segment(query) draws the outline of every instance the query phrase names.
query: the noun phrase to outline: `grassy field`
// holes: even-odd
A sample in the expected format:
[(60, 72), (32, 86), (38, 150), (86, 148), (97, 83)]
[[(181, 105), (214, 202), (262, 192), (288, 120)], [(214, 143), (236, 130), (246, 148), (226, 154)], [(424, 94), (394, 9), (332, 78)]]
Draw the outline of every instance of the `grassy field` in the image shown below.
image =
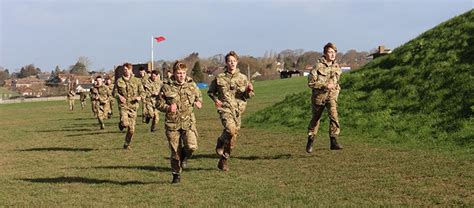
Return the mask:
[[(216, 111), (206, 95), (204, 108), (197, 111), (199, 138), (199, 148), (194, 158), (189, 161), (189, 168), (183, 172), (181, 185), (170, 185), (169, 152), (161, 121), (159, 131), (151, 133), (147, 127), (138, 120), (137, 130), (131, 151), (121, 150), (125, 134), (119, 132), (117, 126), (118, 119), (116, 111), (113, 119), (107, 121), (105, 130), (101, 131), (88, 106), (86, 110), (68, 111), (66, 102), (46, 102), (0, 105), (0, 206), (39, 206), (43, 207), (58, 206), (200, 206), (289, 206), (300, 207), (357, 205), (362, 206), (392, 205), (427, 206), (474, 206), (474, 161), (472, 155), (453, 154), (449, 155), (392, 145), (379, 145), (365, 142), (357, 137), (342, 136), (341, 141), (345, 148), (341, 151), (329, 151), (328, 137), (317, 138), (315, 152), (308, 154), (304, 151), (306, 140), (304, 131), (294, 131), (243, 127), (236, 149), (230, 162), (230, 172), (218, 171), (214, 147), (216, 139), (222, 130)], [(258, 95), (249, 101), (247, 116), (283, 99), (288, 94), (307, 90), (302, 78), (259, 82), (254, 85)], [(321, 133), (327, 135), (327, 126), (322, 126)]]
[(2, 97), (6, 99), (7, 98), (12, 96), (16, 96), (20, 95), (16, 92), (11, 91), (3, 87), (0, 87), (0, 98), (2, 98)]

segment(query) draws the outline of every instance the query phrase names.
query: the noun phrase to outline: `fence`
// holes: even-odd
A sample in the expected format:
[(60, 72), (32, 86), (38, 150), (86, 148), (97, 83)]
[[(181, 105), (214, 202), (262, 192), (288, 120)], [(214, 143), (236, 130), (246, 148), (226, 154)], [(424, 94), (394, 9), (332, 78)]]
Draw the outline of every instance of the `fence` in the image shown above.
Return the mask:
[[(0, 99), (0, 104), (9, 104), (16, 103), (33, 102), (50, 101), (66, 100), (67, 99), (66, 96), (59, 96), (55, 97), (49, 97), (31, 98), (26, 98), (12, 99), (8, 99), (6, 100)], [(79, 95), (78, 97), (76, 94), (75, 99), (79, 99)]]

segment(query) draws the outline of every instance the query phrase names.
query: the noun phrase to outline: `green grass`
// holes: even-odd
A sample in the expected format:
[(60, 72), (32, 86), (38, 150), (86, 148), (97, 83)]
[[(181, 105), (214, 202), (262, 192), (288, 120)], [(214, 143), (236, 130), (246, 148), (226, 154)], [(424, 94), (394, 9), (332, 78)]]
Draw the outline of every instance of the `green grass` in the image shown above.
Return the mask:
[(0, 98), (5, 97), (3, 98), (7, 98), (8, 96), (12, 97), (10, 96), (16, 96), (20, 95), (16, 92), (11, 91), (3, 87), (0, 87)]
[[(387, 143), (404, 145), (412, 148), (431, 149), (449, 153), (463, 151), (471, 154), (474, 147), (474, 93), (472, 93), (474, 86), (473, 62), (474, 58), (474, 9), (432, 28), (396, 49), (389, 55), (373, 60), (358, 70), (348, 73), (344, 73), (341, 78), (341, 86), (342, 90), (338, 100), (338, 105), (343, 135), (363, 138), (366, 142)], [(260, 126), (265, 123), (266, 127), (283, 128), (295, 128), (301, 131), (305, 129), (311, 117), (310, 112), (310, 99), (311, 93), (302, 79), (299, 85), (308, 89), (286, 97), (286, 99), (256, 113), (247, 120), (247, 124), (253, 126)]]
[[(304, 130), (281, 128), (255, 128), (244, 124), (235, 150), (230, 162), (230, 172), (222, 172), (217, 169), (217, 158), (213, 150), (216, 139), (222, 130), (215, 108), (206, 95), (203, 109), (197, 111), (199, 138), (199, 148), (194, 158), (189, 161), (189, 169), (183, 172), (181, 185), (171, 185), (168, 145), (164, 135), (162, 121), (158, 132), (151, 133), (139, 118), (132, 151), (121, 150), (124, 135), (117, 130), (117, 111), (111, 120), (106, 120), (106, 130), (100, 130), (96, 120), (92, 116), (90, 109), (69, 112), (65, 101), (0, 105), (0, 206), (48, 207), (53, 206), (104, 206), (108, 207), (147, 206), (192, 206), (201, 207), (216, 206), (259, 207), (280, 206), (309, 207), (320, 206), (474, 206), (473, 155), (454, 154), (450, 155), (393, 145), (380, 145), (367, 142), (362, 138), (343, 135), (340, 142), (346, 147), (343, 151), (330, 151), (327, 136), (321, 136), (316, 142), (316, 150), (312, 155), (304, 152), (306, 140)], [(307, 90), (303, 78), (259, 82), (255, 83), (257, 95), (249, 101), (245, 118), (281, 100), (287, 95)]]

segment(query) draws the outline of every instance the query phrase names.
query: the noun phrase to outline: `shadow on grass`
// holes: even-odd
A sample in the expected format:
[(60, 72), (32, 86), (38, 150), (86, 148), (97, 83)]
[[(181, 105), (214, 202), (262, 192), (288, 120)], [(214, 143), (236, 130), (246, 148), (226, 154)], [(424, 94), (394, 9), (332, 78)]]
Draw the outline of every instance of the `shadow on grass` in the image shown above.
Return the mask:
[[(51, 183), (62, 184), (73, 183), (94, 184), (105, 184), (124, 185), (138, 185), (153, 184), (157, 184), (157, 182), (152, 182), (130, 181), (115, 181), (111, 180), (97, 179), (81, 177), (58, 177), (54, 178), (42, 178), (22, 179), (18, 179), (20, 180), (33, 183)], [(166, 183), (164, 182), (159, 182), (162, 183)]]
[[(150, 166), (96, 166), (98, 167), (93, 167), (91, 168), (98, 169), (127, 169), (144, 170), (148, 171), (167, 172), (171, 172), (171, 168), (170, 167)], [(186, 171), (209, 171), (214, 170), (216, 169), (206, 168), (195, 168), (189, 167), (183, 170)]]
[(248, 156), (234, 157), (234, 158), (242, 160), (274, 160), (287, 159), (291, 159), (292, 157), (292, 155), (290, 154), (277, 154), (279, 155), (271, 156), (265, 156), (261, 157), (259, 156)]
[(76, 132), (87, 131), (95, 131), (95, 129), (81, 128), (75, 128), (77, 129), (71, 128), (66, 128), (62, 129), (50, 130), (32, 131), (33, 132), (45, 133), (52, 132), (73, 132), (78, 131)]
[(96, 130), (95, 131), (95, 132), (86, 133), (80, 134), (73, 134), (67, 135), (65, 136), (71, 137), (88, 136), (94, 135), (109, 134), (120, 134), (122, 133), (118, 130), (114, 131), (105, 131), (98, 129)]
[(88, 117), (86, 118), (83, 117), (79, 118), (72, 118), (66, 119), (67, 118), (57, 119), (55, 120), (59, 121), (74, 121), (89, 120), (97, 120), (97, 118), (95, 117)]
[(95, 150), (96, 149), (88, 148), (78, 148), (60, 147), (47, 147), (43, 148), (33, 148), (17, 150), (18, 151), (63, 151), (80, 152), (87, 152)]
[[(287, 159), (291, 159), (293, 156), (290, 154), (277, 154), (279, 155), (271, 156), (240, 156), (232, 157), (231, 155), (231, 159), (246, 160), (272, 160)], [(194, 159), (199, 159), (203, 158), (208, 159), (218, 159), (219, 157), (215, 154), (197, 154), (192, 156), (191, 160)], [(165, 157), (165, 159), (169, 159), (169, 157)]]
[(63, 127), (65, 129), (73, 129), (78, 128), (91, 127), (95, 127), (99, 126), (98, 122), (93, 122), (95, 123), (86, 123), (70, 124)]

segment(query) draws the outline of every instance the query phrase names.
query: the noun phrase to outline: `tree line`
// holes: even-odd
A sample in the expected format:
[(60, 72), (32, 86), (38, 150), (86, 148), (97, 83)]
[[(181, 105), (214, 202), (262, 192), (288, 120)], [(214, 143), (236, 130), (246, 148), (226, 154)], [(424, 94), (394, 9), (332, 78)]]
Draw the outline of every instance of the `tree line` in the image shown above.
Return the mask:
[[(287, 49), (278, 53), (273, 51), (266, 51), (263, 57), (256, 57), (245, 55), (240, 56), (238, 67), (241, 69), (241, 72), (247, 75), (248, 70), (252, 76), (257, 73), (261, 76), (254, 79), (260, 80), (275, 79), (279, 77), (279, 70), (304, 70), (309, 66), (314, 66), (319, 58), (322, 56), (322, 52), (312, 51), (305, 51), (302, 49)], [(225, 66), (224, 54), (217, 54), (207, 58), (200, 58), (198, 52), (193, 52), (182, 60), (191, 69), (190, 74), (197, 82), (208, 82), (212, 79), (208, 75), (212, 74), (218, 70)], [(343, 53), (338, 52), (337, 57), (339, 63), (344, 66), (348, 66), (355, 70), (369, 61), (367, 57), (369, 53), (364, 51), (359, 52), (353, 49)], [(86, 57), (79, 57), (75, 64), (68, 67), (68, 69), (61, 69), (58, 65), (51, 73), (51, 82), (58, 78), (58, 74), (63, 73), (68, 73), (80, 75), (87, 75), (91, 73), (90, 65), (91, 61)], [(37, 75), (42, 73), (42, 69), (37, 67), (33, 64), (29, 64), (22, 67), (19, 71), (10, 73), (9, 69), (6, 69), (0, 66), (0, 86), (4, 85), (6, 80), (12, 78), (23, 78)], [(154, 63), (158, 70), (163, 71), (170, 70), (173, 61), (165, 60), (161, 60)]]
[[(293, 49), (287, 49), (278, 53), (271, 51), (267, 51), (263, 57), (256, 57), (245, 55), (241, 55), (239, 60), (238, 67), (242, 73), (246, 74), (250, 72), (250, 77), (258, 72), (259, 76), (254, 79), (258, 80), (278, 79), (280, 70), (307, 70), (307, 68), (316, 65), (317, 60), (322, 56), (322, 52), (312, 51), (305, 51), (302, 49), (291, 50)], [(200, 58), (198, 52), (193, 52), (182, 60), (191, 69), (190, 74), (197, 82), (209, 82), (213, 78), (205, 75), (213, 74), (225, 65), (224, 54), (219, 54), (206, 58)], [(343, 66), (351, 67), (351, 69), (357, 69), (368, 62), (368, 52), (359, 52), (353, 49), (351, 49), (344, 53), (338, 53), (337, 56), (338, 62)], [(162, 71), (170, 68), (172, 61), (159, 60), (155, 64), (155, 66), (161, 66), (160, 71)]]

